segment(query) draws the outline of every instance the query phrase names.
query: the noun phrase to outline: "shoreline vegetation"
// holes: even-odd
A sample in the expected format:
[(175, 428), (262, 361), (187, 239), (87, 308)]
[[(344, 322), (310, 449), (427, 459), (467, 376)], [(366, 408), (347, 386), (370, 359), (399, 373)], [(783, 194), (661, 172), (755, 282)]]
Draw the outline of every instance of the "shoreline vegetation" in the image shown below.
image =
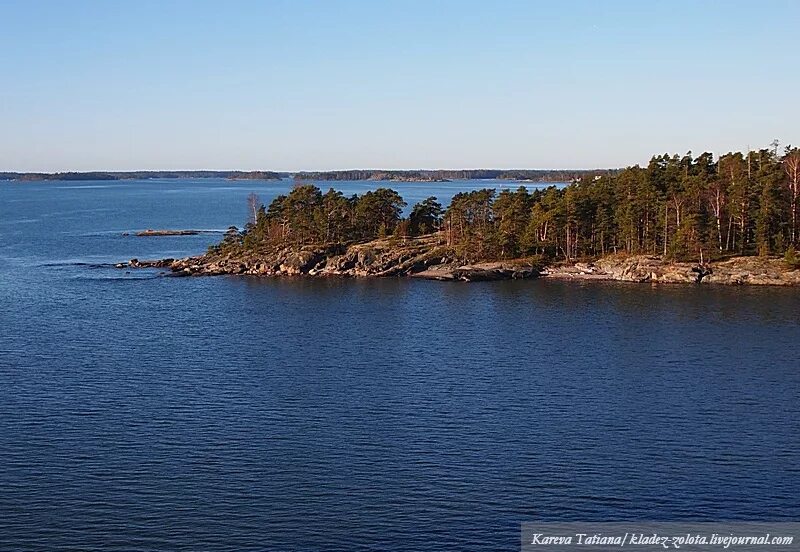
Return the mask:
[(582, 177), (563, 188), (501, 190), (485, 189), (456, 194), (446, 209), (432, 196), (413, 206), (408, 217), (402, 215), (407, 204), (395, 190), (383, 188), (348, 197), (332, 188), (324, 193), (314, 185), (297, 182), (292, 190), (264, 206), (254, 193), (248, 199), (249, 220), (243, 230), (231, 227), (220, 244), (210, 247), (205, 255), (178, 260), (132, 261), (119, 267), (168, 267), (175, 275), (212, 275), (221, 274), (337, 276), (410, 276), (449, 280), (485, 280), (540, 277), (651, 282), (800, 285), (800, 261), (795, 249), (800, 233), (797, 216), (800, 187), (800, 150), (788, 146), (780, 156), (774, 148), (726, 154), (715, 161), (711, 153), (654, 156), (647, 167), (634, 166), (612, 173)]

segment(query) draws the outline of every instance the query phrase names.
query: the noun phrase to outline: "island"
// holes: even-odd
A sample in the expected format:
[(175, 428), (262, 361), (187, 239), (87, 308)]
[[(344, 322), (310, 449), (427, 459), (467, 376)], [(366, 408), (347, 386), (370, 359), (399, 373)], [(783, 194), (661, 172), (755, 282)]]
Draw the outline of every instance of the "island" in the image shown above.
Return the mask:
[(37, 172), (24, 173), (18, 172), (0, 172), (0, 180), (13, 181), (106, 181), (129, 180), (170, 179), (192, 179), (219, 178), (233, 180), (276, 180), (287, 178), (290, 174), (268, 171), (219, 171), (199, 170), (197, 171), (152, 171), (66, 172), (47, 173)]
[[(195, 235), (199, 234), (200, 230), (176, 230), (162, 229), (158, 230), (150, 229), (135, 232), (135, 236), (140, 237), (178, 236)], [(127, 232), (122, 234), (127, 235)]]
[(294, 179), (298, 181), (360, 181), (364, 180), (375, 181), (406, 182), (451, 182), (455, 180), (508, 180), (534, 182), (571, 182), (584, 177), (591, 177), (607, 174), (615, 174), (615, 170), (596, 169), (592, 170), (549, 170), (515, 169), (472, 169), (452, 170), (448, 169), (426, 170), (365, 170), (352, 170), (309, 172), (302, 171), (294, 174)]
[[(138, 231), (133, 234), (137, 237), (155, 237), (178, 236), (191, 236), (201, 234), (218, 234), (223, 232), (214, 230), (178, 229), (145, 229), (147, 230)], [(128, 232), (123, 232), (123, 237), (131, 234)]]
[(634, 166), (612, 173), (579, 178), (567, 186), (530, 190), (523, 185), (515, 190), (488, 188), (455, 194), (446, 209), (434, 196), (415, 204), (405, 217), (406, 203), (397, 191), (385, 187), (348, 197), (332, 188), (325, 192), (313, 184), (297, 183), (289, 193), (277, 197), (266, 207), (253, 193), (248, 199), (250, 218), (242, 230), (232, 226), (221, 241), (202, 255), (176, 260), (137, 261), (119, 266), (169, 268), (174, 275), (281, 275), (377, 277), (404, 276), (460, 281), (547, 278), (644, 282), (800, 285), (800, 260), (795, 248), (800, 237), (797, 215), (800, 192), (800, 150), (788, 147), (781, 156), (775, 149), (730, 153), (714, 161), (712, 154), (654, 155), (647, 167)]

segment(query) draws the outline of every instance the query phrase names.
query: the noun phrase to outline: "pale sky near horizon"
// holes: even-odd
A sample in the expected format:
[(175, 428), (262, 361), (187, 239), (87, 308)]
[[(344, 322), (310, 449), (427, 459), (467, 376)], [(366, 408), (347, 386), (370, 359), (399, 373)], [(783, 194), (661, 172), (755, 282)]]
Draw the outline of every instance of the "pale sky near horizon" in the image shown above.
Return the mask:
[(0, 0), (0, 171), (223, 169), (306, 170), (365, 168), (594, 168), (644, 164), (655, 153), (715, 152), (765, 147), (775, 138), (783, 144), (800, 142), (800, 70), (800, 1), (596, 1), (338, 0), (208, 1), (194, 0), (80, 1)]

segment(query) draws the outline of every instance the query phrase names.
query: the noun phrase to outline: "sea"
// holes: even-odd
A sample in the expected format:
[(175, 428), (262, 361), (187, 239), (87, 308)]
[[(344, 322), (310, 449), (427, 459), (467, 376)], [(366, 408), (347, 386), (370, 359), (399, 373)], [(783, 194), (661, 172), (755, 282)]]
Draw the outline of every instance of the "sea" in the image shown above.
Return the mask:
[[(518, 551), (521, 523), (563, 521), (798, 521), (800, 515), (800, 289), (547, 281), (457, 283), (406, 279), (276, 279), (234, 276), (171, 278), (156, 270), (116, 269), (115, 262), (202, 254), (230, 225), (242, 226), (247, 216), (247, 195), (255, 191), (265, 203), (291, 188), (291, 181), (171, 180), (0, 182), (0, 551)], [(458, 181), (435, 183), (327, 182), (348, 195), (385, 185), (397, 189), (410, 205), (431, 195), (446, 204), (455, 192), (487, 187), (516, 189), (518, 182)], [(204, 230), (193, 236), (137, 237), (134, 232), (150, 228)]]

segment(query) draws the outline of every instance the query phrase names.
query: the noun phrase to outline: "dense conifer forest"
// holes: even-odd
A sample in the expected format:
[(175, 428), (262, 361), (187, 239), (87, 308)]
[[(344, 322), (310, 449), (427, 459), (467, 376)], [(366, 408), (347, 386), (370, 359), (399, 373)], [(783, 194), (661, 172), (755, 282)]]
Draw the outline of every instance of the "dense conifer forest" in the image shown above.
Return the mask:
[(323, 192), (314, 185), (297, 182), (289, 194), (279, 196), (265, 208), (254, 195), (250, 199), (251, 218), (242, 233), (230, 233), (220, 248), (237, 247), (253, 250), (267, 247), (360, 242), (388, 236), (404, 240), (437, 231), (440, 238), (460, 259), (473, 260), (507, 259), (538, 255), (551, 259), (568, 261), (605, 256), (614, 253), (660, 255), (668, 259), (699, 261), (734, 255), (783, 255), (795, 263), (794, 249), (800, 236), (797, 217), (800, 188), (800, 149), (788, 147), (781, 153), (774, 147), (756, 151), (728, 153), (715, 160), (711, 153), (654, 156), (646, 167), (634, 166), (600, 175), (586, 175), (561, 188), (554, 186), (530, 191), (522, 185), (515, 190), (490, 188), (456, 194), (446, 210), (434, 196), (413, 206), (405, 217), (406, 201), (395, 191), (384, 187), (350, 198), (333, 189)]

